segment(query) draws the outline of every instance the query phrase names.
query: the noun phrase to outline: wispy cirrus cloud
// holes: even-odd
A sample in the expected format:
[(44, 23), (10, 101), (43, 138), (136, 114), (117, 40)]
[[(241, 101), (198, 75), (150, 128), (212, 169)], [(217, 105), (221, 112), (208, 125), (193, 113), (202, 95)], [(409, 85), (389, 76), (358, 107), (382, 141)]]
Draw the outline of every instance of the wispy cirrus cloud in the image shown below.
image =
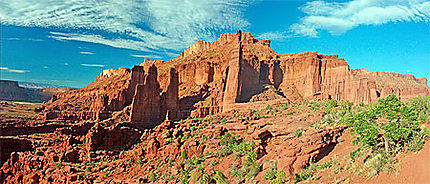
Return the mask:
[(346, 2), (336, 2), (319, 0), (308, 2), (299, 9), (307, 15), (301, 19), (300, 22), (290, 26), (290, 34), (301, 36), (318, 37), (318, 35), (321, 30), (325, 30), (334, 35), (338, 35), (356, 27), (364, 25), (379, 25), (391, 22), (428, 22), (430, 19), (430, 2), (426, 0), (353, 0)]
[(83, 51), (78, 53), (81, 53), (79, 54), (89, 55), (93, 55), (94, 53), (87, 51)]
[(20, 38), (13, 37), (9, 38), (2, 38), (3, 40), (16, 41), (26, 41), (41, 42), (46, 40), (35, 38)]
[(145, 55), (133, 54), (129, 56), (140, 58), (151, 58), (155, 59), (162, 58), (161, 56), (151, 55)]
[(81, 66), (88, 67), (104, 67), (108, 65), (96, 64), (81, 64)]
[(143, 51), (152, 50), (180, 50), (188, 46), (198, 39), (214, 40), (219, 32), (244, 28), (250, 24), (242, 16), (244, 9), (255, 0), (242, 1), (236, 0), (183, 0), (179, 1), (161, 0), (138, 0), (134, 1), (120, 0), (93, 1), (71, 0), (55, 1), (51, 0), (4, 0), (0, 5), (0, 20), (1, 24), (34, 27), (62, 28), (66, 33), (51, 32), (50, 38), (65, 41), (69, 40), (96, 43), (116, 47)]
[(283, 40), (287, 38), (289, 38), (292, 36), (289, 33), (284, 31), (285, 32), (268, 32), (260, 34), (256, 36), (258, 39), (267, 40)]
[(29, 70), (14, 69), (13, 69), (6, 67), (0, 67), (0, 70), (4, 72), (15, 73), (27, 73), (31, 71)]
[(100, 35), (92, 34), (88, 34), (68, 33), (54, 32), (50, 32), (50, 34), (48, 37), (58, 40), (67, 41), (77, 41), (107, 45), (112, 47), (119, 48), (135, 50), (144, 51), (151, 51), (147, 48), (150, 47), (145, 42), (125, 39), (120, 38), (114, 39), (109, 39), (104, 37)]

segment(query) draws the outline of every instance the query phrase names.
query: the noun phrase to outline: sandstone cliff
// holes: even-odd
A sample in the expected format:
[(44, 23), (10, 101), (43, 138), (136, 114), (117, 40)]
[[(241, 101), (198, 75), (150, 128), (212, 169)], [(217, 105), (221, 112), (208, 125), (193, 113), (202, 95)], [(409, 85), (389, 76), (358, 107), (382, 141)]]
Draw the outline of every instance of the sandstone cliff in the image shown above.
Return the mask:
[(403, 100), (407, 100), (418, 95), (424, 96), (430, 94), (426, 79), (412, 76), (385, 72), (371, 72), (364, 69), (350, 69), (346, 61), (336, 55), (323, 55), (316, 52), (309, 52), (294, 54), (278, 54), (270, 48), (270, 40), (256, 40), (251, 34), (239, 31), (234, 34), (222, 34), (218, 40), (212, 43), (200, 40), (188, 48), (176, 58), (165, 62), (160, 60), (147, 60), (131, 69), (125, 68), (104, 70), (94, 83), (84, 88), (59, 94), (52, 100), (45, 104), (46, 119), (93, 120), (109, 119), (114, 111), (121, 111), (127, 106), (131, 106), (130, 121), (150, 126), (157, 124), (167, 119), (178, 119), (188, 117), (203, 117), (208, 115), (230, 110), (243, 103), (284, 98), (292, 101), (333, 99), (338, 100), (348, 100), (354, 103), (369, 103), (393, 93)]

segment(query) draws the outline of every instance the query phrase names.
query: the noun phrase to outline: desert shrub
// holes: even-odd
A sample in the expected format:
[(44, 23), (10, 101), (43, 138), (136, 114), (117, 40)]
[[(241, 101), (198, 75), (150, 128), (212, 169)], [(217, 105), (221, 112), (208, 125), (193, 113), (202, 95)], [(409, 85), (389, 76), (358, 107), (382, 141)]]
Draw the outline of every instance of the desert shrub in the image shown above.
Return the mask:
[(341, 108), (339, 109), (331, 109), (326, 111), (326, 115), (322, 118), (322, 124), (333, 126), (335, 125), (344, 124), (348, 119), (349, 115), (351, 115), (351, 112), (352, 111)]
[(321, 124), (319, 122), (315, 122), (310, 124), (310, 128), (316, 129), (320, 129), (321, 128)]
[(290, 108), (290, 105), (286, 103), (285, 104), (281, 104), (278, 106), (282, 109), (280, 110), (286, 110)]
[(342, 108), (340, 109), (347, 110), (351, 110), (352, 106), (353, 108), (353, 103), (352, 103), (348, 101), (343, 101), (338, 105)]
[(142, 158), (140, 157), (138, 157), (136, 161), (136, 164), (141, 165), (142, 163)]
[(257, 158), (257, 154), (254, 150), (256, 149), (255, 143), (252, 141), (241, 141), (238, 137), (234, 137), (227, 133), (221, 137), (220, 144), (221, 147), (217, 153), (217, 157), (222, 157), (230, 154), (235, 153), (238, 158), (243, 157), (241, 156), (246, 156), (246, 161), (237, 165), (233, 165), (231, 166), (229, 174), (235, 177), (238, 181), (242, 181), (244, 179), (247, 181), (252, 181), (255, 177), (260, 171), (260, 165), (256, 162)]
[(350, 117), (347, 124), (351, 127), (351, 131), (355, 134), (353, 142), (355, 144), (361, 143), (364, 147), (369, 147), (373, 149), (382, 149), (389, 154), (399, 151), (405, 147), (415, 138), (422, 137), (417, 118), (417, 113), (411, 107), (406, 105), (402, 102), (394, 95), (390, 95), (385, 98), (379, 99), (378, 103), (371, 104), (367, 110), (357, 113)]
[(213, 179), (211, 178), (209, 174), (205, 173), (203, 173), (198, 180), (198, 183), (203, 184), (208, 184), (213, 183)]
[(227, 123), (227, 119), (223, 118), (224, 119), (221, 119), (220, 123), (222, 124), (226, 124)]
[(295, 137), (301, 137), (303, 134), (304, 130), (301, 128), (299, 128), (293, 133)]
[(310, 110), (315, 111), (317, 111), (321, 109), (322, 105), (320, 102), (311, 101), (310, 103), (311, 107), (310, 105)]
[(272, 165), (270, 166), (268, 170), (265, 174), (264, 179), (267, 180), (272, 180), (276, 178), (277, 170), (277, 161), (272, 161)]
[(318, 164), (312, 163), (308, 166), (303, 169), (302, 169), (300, 173), (296, 173), (295, 176), (294, 183), (297, 183), (302, 181), (315, 179), (314, 176), (315, 174), (319, 172), (327, 169), (331, 167), (332, 165), (332, 160), (330, 160), (324, 163), (320, 164)]
[[(179, 181), (182, 183), (189, 183), (192, 178), (195, 181), (200, 181), (205, 182), (208, 180), (207, 176), (209, 175), (203, 171), (203, 169), (206, 164), (204, 158), (200, 157), (193, 156), (191, 159), (187, 159), (183, 160), (183, 169), (180, 171), (179, 176)], [(209, 183), (212, 180), (210, 179), (209, 178)]]
[(185, 149), (181, 152), (181, 154), (182, 160), (186, 160), (187, 158), (187, 153)]
[(226, 177), (225, 176), (222, 172), (218, 170), (219, 171), (216, 171), (213, 177), (214, 181), (215, 179), (216, 184), (226, 184), (230, 183), (228, 182)]
[(281, 184), (286, 183), (286, 176), (284, 171), (277, 171), (277, 161), (272, 161), (272, 165), (270, 166), (268, 171), (265, 173), (264, 178), (266, 180), (272, 181), (271, 182), (271, 184)]
[(333, 109), (333, 108), (338, 106), (338, 102), (335, 100), (327, 100), (324, 104), (324, 109), (327, 110)]
[(284, 171), (280, 171), (276, 173), (276, 178), (273, 180), (272, 180), (271, 184), (282, 184), (286, 183), (287, 179), (286, 181), (286, 175)]

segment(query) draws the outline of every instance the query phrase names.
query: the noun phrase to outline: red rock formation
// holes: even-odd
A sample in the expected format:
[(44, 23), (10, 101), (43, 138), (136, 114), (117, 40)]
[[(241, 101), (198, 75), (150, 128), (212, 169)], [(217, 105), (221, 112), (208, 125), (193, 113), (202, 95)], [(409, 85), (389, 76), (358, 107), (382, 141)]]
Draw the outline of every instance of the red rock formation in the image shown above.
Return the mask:
[(115, 111), (121, 110), (126, 106), (130, 104), (127, 100), (132, 98), (129, 93), (130, 79), (131, 74), (130, 69), (123, 67), (115, 70), (112, 69), (106, 70), (101, 73), (93, 83), (83, 88), (69, 91), (55, 95), (53, 99), (44, 104), (45, 119), (48, 120), (54, 119), (61, 120), (72, 121), (85, 120), (102, 120), (110, 117), (112, 112)]
[(157, 78), (157, 69), (154, 65), (149, 68), (148, 74), (145, 78), (144, 84), (137, 84), (134, 97), (133, 99), (131, 116), (130, 117), (130, 122), (134, 123), (138, 127), (146, 128), (154, 126), (162, 121), (161, 113), (161, 109), (160, 88)]
[[(132, 69), (122, 68), (115, 70), (106, 70), (90, 85), (84, 88), (59, 94), (56, 99), (46, 104), (45, 110), (47, 119), (55, 118), (76, 120), (83, 119), (99, 120), (108, 118), (115, 111), (119, 111), (132, 104), (131, 121), (136, 122), (146, 122), (149, 126), (153, 123), (157, 124), (166, 119), (182, 118), (189, 116), (200, 117), (229, 110), (237, 103), (285, 98), (292, 100), (323, 100), (327, 99), (346, 100), (356, 103), (369, 103), (394, 92), (404, 101), (418, 95), (430, 95), (430, 90), (424, 78), (415, 78), (414, 76), (383, 72), (371, 72), (362, 69), (356, 70), (351, 69), (344, 59), (340, 59), (337, 55), (323, 55), (316, 52), (309, 52), (294, 54), (278, 54), (270, 48), (270, 41), (264, 40), (256, 40), (251, 34), (239, 31), (234, 34), (222, 34), (218, 40), (212, 43), (199, 41), (188, 48), (176, 58), (165, 62), (160, 60), (147, 60)], [(178, 81), (178, 103), (175, 102), (176, 90), (175, 82), (171, 81)], [(170, 68), (175, 68), (178, 74), (178, 80)], [(145, 74), (145, 71), (157, 72)]]
[(226, 85), (223, 100), (224, 105), (240, 102), (241, 98), (240, 96), (242, 92), (243, 82), (241, 77), (242, 63), (241, 64), (242, 58), (241, 59), (242, 53), (242, 46), (240, 42), (240, 40), (238, 40), (233, 51), (232, 52), (232, 57), (230, 61), (229, 62), (227, 70), (228, 72), (226, 80)]
[(145, 76), (145, 80), (143, 84), (137, 84), (133, 100), (131, 113), (130, 120), (136, 127), (141, 128), (151, 128), (165, 120), (174, 120), (179, 117), (178, 113), (179, 109), (178, 94), (178, 74), (174, 68), (171, 68), (167, 76), (166, 87), (165, 89), (161, 91), (159, 82), (157, 79), (157, 69), (154, 65), (149, 68), (148, 75)]

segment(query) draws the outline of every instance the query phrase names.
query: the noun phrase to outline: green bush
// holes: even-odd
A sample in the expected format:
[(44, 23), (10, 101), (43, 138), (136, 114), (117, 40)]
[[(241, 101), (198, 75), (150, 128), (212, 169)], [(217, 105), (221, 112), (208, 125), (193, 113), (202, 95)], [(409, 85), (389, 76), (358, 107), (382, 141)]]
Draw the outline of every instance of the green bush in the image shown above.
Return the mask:
[(298, 128), (294, 133), (294, 136), (297, 137), (301, 137), (303, 134), (304, 130), (302, 128)]
[(319, 171), (322, 171), (327, 169), (331, 167), (332, 165), (332, 160), (329, 161), (321, 164), (319, 164), (311, 163), (311, 164), (303, 169), (300, 173), (296, 173), (295, 176), (294, 183), (297, 183), (302, 181), (314, 179), (314, 175)]
[(218, 170), (218, 171), (215, 172), (213, 179), (215, 180), (216, 184), (229, 184), (229, 182), (228, 182), (226, 177), (225, 176), (222, 172)]
[(265, 173), (264, 178), (266, 180), (272, 181), (271, 182), (271, 184), (281, 184), (286, 183), (286, 176), (284, 171), (277, 171), (277, 161), (272, 161), (272, 165), (270, 166), (268, 171)]
[(140, 157), (138, 157), (136, 161), (136, 164), (141, 165), (142, 163), (142, 158)]

